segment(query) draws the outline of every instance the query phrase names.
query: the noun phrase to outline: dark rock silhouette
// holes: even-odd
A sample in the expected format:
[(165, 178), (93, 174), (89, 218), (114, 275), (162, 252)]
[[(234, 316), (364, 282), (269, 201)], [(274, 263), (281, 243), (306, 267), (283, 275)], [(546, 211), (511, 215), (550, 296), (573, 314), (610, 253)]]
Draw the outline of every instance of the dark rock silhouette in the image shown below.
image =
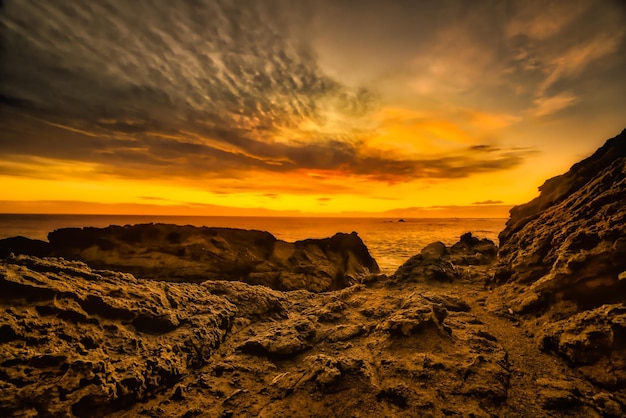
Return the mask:
[(540, 196), (525, 204), (512, 208), (509, 219), (505, 228), (499, 236), (500, 245), (504, 246), (509, 240), (513, 234), (520, 230), (530, 222), (536, 219), (547, 209), (556, 205), (573, 195), (611, 165), (626, 157), (626, 129), (617, 136), (609, 140), (590, 157), (573, 165), (567, 173), (547, 180), (543, 185), (539, 187)]
[(175, 281), (236, 280), (252, 284), (262, 284), (278, 290), (305, 289), (316, 292), (340, 289), (355, 283), (363, 277), (380, 272), (378, 265), (356, 233), (349, 234), (339, 233), (328, 239), (311, 239), (290, 243), (279, 240), (267, 232), (227, 228), (214, 228), (157, 224), (144, 224), (131, 226), (112, 226), (105, 228), (70, 228), (53, 231), (49, 235), (50, 255), (83, 261), (96, 268), (114, 269), (131, 273), (141, 278)]
[(11, 253), (32, 255), (42, 257), (50, 254), (51, 250), (49, 243), (45, 241), (31, 239), (22, 236), (0, 239), (0, 258), (7, 258)]

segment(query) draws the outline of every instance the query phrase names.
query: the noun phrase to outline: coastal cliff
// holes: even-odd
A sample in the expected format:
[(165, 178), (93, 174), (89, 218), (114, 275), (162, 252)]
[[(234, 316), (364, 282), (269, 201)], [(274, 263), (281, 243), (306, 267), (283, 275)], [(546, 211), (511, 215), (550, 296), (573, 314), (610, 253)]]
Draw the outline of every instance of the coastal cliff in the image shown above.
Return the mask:
[[(456, 244), (431, 243), (390, 276), (376, 275), (377, 265), (356, 234), (339, 234), (327, 239), (285, 243), (264, 232), (155, 225), (59, 230), (49, 235), (50, 243), (34, 242), (37, 254), (7, 256), (0, 265), (0, 415), (5, 416), (243, 416), (402, 416), (620, 417), (626, 413), (626, 281), (625, 132), (564, 174), (545, 183), (538, 198), (512, 210), (498, 249), (493, 242), (465, 233)], [(26, 254), (32, 242), (4, 240), (5, 247), (13, 243)]]
[(609, 140), (590, 157), (576, 164), (565, 174), (548, 180), (540, 187), (541, 195), (527, 204), (513, 208), (509, 222), (500, 235), (500, 246), (493, 284), (497, 286), (493, 303), (499, 309), (504, 309), (503, 305), (520, 315), (528, 327), (536, 330), (536, 343), (539, 349), (557, 354), (597, 385), (623, 394), (626, 387), (626, 131)]

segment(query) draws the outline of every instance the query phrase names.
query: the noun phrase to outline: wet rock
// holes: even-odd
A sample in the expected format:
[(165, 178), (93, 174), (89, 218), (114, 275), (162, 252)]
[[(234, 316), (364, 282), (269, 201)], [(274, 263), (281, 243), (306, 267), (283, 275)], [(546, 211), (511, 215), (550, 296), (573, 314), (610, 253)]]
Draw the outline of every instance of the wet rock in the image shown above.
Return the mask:
[(39, 240), (32, 239), (21, 236), (0, 239), (0, 258), (8, 258), (12, 253), (17, 255), (24, 254), (41, 257), (49, 254), (51, 250), (48, 242)]
[(459, 241), (450, 247), (449, 250), (450, 258), (453, 264), (458, 265), (488, 265), (492, 263), (496, 260), (498, 249), (494, 242), (486, 238), (480, 239), (471, 234), (473, 233), (469, 232), (462, 235)]

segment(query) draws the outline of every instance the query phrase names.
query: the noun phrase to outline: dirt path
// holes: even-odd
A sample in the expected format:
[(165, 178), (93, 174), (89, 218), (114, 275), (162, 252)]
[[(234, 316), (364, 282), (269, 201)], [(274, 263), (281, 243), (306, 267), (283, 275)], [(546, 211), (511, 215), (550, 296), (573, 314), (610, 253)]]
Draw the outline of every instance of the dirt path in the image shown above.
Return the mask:
[[(547, 412), (541, 405), (548, 397), (557, 403), (560, 396), (563, 402), (567, 402), (567, 388), (572, 387), (585, 389), (588, 384), (576, 376), (575, 372), (570, 369), (564, 361), (553, 355), (542, 353), (534, 340), (532, 332), (524, 328), (517, 318), (506, 312), (500, 314), (492, 312), (485, 308), (484, 301), (489, 292), (470, 285), (463, 296), (471, 308), (471, 313), (486, 325), (490, 333), (495, 336), (508, 354), (508, 358), (510, 373), (510, 384), (507, 401), (509, 411), (523, 411), (516, 416), (545, 416)], [(584, 416), (595, 415), (595, 411), (588, 410), (579, 416)], [(560, 416), (563, 414), (555, 411), (553, 416)], [(577, 416), (570, 413), (566, 416)]]

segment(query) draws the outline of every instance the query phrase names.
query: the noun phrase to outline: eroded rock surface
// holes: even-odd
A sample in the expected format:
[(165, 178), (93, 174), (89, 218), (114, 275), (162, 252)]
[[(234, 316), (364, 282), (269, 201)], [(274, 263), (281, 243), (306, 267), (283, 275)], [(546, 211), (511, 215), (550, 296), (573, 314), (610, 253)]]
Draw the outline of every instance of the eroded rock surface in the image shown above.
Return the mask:
[[(175, 283), (134, 278), (131, 274), (92, 269), (83, 263), (60, 259), (19, 256), (0, 262), (0, 416), (52, 415), (57, 416), (269, 416), (548, 416), (554, 410), (565, 411), (572, 416), (599, 416), (600, 410), (619, 411), (624, 402), (619, 396), (598, 390), (568, 374), (566, 366), (553, 366), (550, 358), (565, 365), (568, 359), (541, 352), (555, 349), (536, 345), (505, 320), (495, 324), (480, 303), (481, 286), (462, 276), (454, 283), (437, 283), (436, 287), (418, 280), (395, 282), (385, 278), (327, 293), (313, 293), (303, 290), (283, 292), (233, 281), (206, 281), (202, 283)], [(532, 380), (519, 386), (517, 373), (529, 370), (515, 351), (521, 348), (524, 353), (534, 351)], [(533, 400), (518, 400), (520, 391)], [(564, 383), (548, 380), (557, 374)], [(546, 341), (558, 334), (545, 332)]]
[(442, 242), (434, 242), (423, 248), (420, 253), (407, 260), (393, 275), (392, 279), (396, 281), (452, 282), (462, 276), (463, 268), (459, 266), (489, 265), (495, 261), (498, 249), (492, 241), (485, 238), (481, 239), (474, 237), (470, 232), (461, 236), (459, 241), (450, 247), (446, 247)]
[(206, 363), (225, 337), (233, 322), (237, 308), (225, 298), (215, 296), (196, 285), (137, 280), (130, 274), (92, 269), (80, 262), (19, 256), (0, 264), (0, 378), (0, 416), (10, 416), (14, 413), (24, 416), (40, 414), (46, 416), (96, 416), (114, 412), (151, 397), (172, 386), (187, 374)]
[[(613, 392), (613, 398), (606, 400), (606, 411), (621, 411), (617, 414), (606, 412), (607, 415), (620, 416), (626, 397), (626, 377), (623, 371), (626, 367), (626, 272), (626, 130), (610, 140), (590, 157), (576, 164), (565, 174), (549, 180), (540, 188), (541, 195), (527, 204), (514, 208), (505, 229), (500, 235), (499, 260), (492, 284), (496, 286), (487, 304), (493, 312), (509, 313), (521, 321), (520, 325), (535, 335), (537, 346), (544, 351), (553, 353), (567, 360), (568, 364), (595, 385)], [(545, 402), (551, 406), (569, 403), (567, 396), (558, 401), (548, 397)], [(548, 392), (565, 394), (565, 389), (552, 387)]]
[(506, 352), (472, 315), (468, 304), (446, 292), (421, 294), (399, 286), (388, 287), (379, 282), (370, 288), (360, 285), (322, 295), (303, 291), (285, 293), (237, 282), (208, 281), (201, 284), (138, 280), (129, 274), (92, 269), (80, 262), (19, 256), (0, 263), (1, 315), (0, 339), (1, 375), (0, 413), (4, 416), (38, 414), (87, 416), (116, 415), (180, 416), (184, 409), (191, 416), (255, 415), (268, 416), (353, 415), (374, 413), (411, 416), (418, 411), (440, 414), (445, 410), (472, 411), (478, 414), (497, 406), (507, 397), (508, 375)]
[(510, 219), (500, 236), (499, 265), (494, 281), (499, 284), (511, 283), (520, 285), (522, 295), (516, 304), (518, 310), (527, 311), (545, 309), (562, 300), (572, 301), (582, 310), (599, 306), (605, 303), (626, 302), (626, 280), (622, 279), (626, 266), (626, 130), (618, 136), (610, 140), (590, 157), (574, 165), (568, 173), (546, 181), (540, 188), (541, 195), (527, 204), (512, 209)]
[[(318, 292), (343, 288), (355, 283), (362, 277), (380, 272), (378, 265), (356, 233), (349, 234), (339, 233), (330, 238), (322, 239), (311, 239), (290, 243), (279, 240), (267, 232), (227, 228), (214, 228), (157, 224), (129, 225), (103, 228), (68, 228), (50, 232), (49, 237), (48, 255), (83, 261), (95, 268), (109, 269), (131, 273), (138, 277), (172, 281), (237, 280), (252, 284), (261, 284), (279, 290), (305, 289)], [(32, 243), (20, 246), (26, 249), (33, 247)]]

